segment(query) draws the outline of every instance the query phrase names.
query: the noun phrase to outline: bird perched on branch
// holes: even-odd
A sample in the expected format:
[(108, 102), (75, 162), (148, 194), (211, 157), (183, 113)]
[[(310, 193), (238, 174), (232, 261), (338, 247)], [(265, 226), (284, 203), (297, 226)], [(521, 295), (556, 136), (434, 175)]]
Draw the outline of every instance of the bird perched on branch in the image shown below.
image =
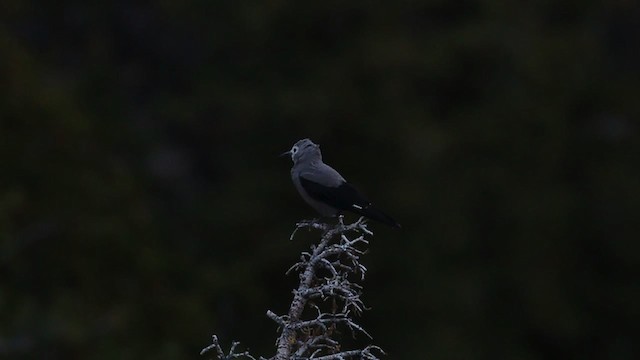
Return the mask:
[(305, 201), (323, 216), (333, 217), (345, 211), (355, 213), (396, 228), (401, 228), (399, 224), (391, 217), (375, 207), (358, 191), (351, 185), (335, 170), (323, 162), (320, 147), (309, 139), (302, 139), (295, 143), (292, 148), (280, 156), (290, 155), (294, 164), (291, 170), (291, 174), (293, 182), (298, 191)]

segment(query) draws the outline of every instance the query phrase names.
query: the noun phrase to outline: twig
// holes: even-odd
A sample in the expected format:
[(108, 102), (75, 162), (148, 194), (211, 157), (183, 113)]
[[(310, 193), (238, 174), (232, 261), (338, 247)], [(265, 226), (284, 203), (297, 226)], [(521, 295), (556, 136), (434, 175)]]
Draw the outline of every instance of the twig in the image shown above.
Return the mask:
[[(371, 335), (354, 320), (352, 316), (361, 314), (366, 308), (360, 297), (363, 289), (361, 285), (350, 279), (364, 280), (367, 268), (360, 263), (360, 257), (366, 253), (369, 242), (365, 237), (374, 235), (367, 227), (365, 219), (361, 218), (350, 224), (345, 224), (341, 215), (337, 224), (332, 225), (315, 220), (305, 220), (297, 223), (290, 237), (291, 241), (299, 229), (321, 230), (320, 242), (311, 245), (310, 252), (302, 252), (300, 260), (288, 269), (286, 273), (297, 272), (300, 280), (298, 287), (293, 292), (293, 297), (288, 313), (280, 316), (269, 310), (265, 314), (277, 324), (280, 335), (276, 342), (276, 355), (268, 360), (339, 360), (355, 359), (378, 360), (384, 353), (380, 347), (370, 345), (362, 349), (342, 351), (336, 335), (341, 333), (341, 329), (349, 329), (354, 337), (359, 333), (371, 339)], [(229, 351), (226, 355), (218, 343), (218, 339), (214, 334), (212, 344), (202, 350), (201, 355), (214, 351), (218, 360), (229, 360), (243, 357), (252, 360), (257, 360), (247, 352), (235, 352), (239, 342), (233, 342)], [(317, 315), (313, 318), (302, 318), (306, 308), (314, 309)], [(267, 360), (261, 356), (259, 360)]]
[[(364, 217), (351, 224), (345, 224), (340, 216), (337, 226), (331, 226), (313, 220), (299, 222), (290, 238), (292, 239), (300, 228), (317, 229), (322, 231), (321, 240), (316, 246), (312, 246), (312, 253), (303, 253), (300, 261), (287, 271), (300, 271), (300, 282), (298, 288), (293, 292), (294, 296), (286, 318), (269, 312), (270, 316), (283, 330), (277, 341), (277, 353), (274, 360), (289, 360), (292, 354), (298, 359), (343, 359), (359, 354), (364, 358), (378, 359), (370, 351), (358, 350), (339, 352), (339, 344), (331, 338), (335, 326), (344, 325), (354, 333), (359, 332), (370, 338), (369, 334), (351, 318), (350, 310), (359, 315), (365, 308), (360, 297), (362, 286), (349, 280), (349, 275), (358, 274), (361, 281), (365, 278), (366, 267), (359, 263), (360, 256), (366, 253), (366, 249), (358, 249), (359, 245), (365, 246), (369, 243), (363, 236), (373, 234), (366, 226)], [(325, 302), (331, 299), (334, 308), (322, 312), (317, 305), (308, 303), (314, 299), (319, 299)], [(314, 319), (305, 320), (300, 317), (307, 306), (315, 307), (319, 315)], [(329, 277), (320, 277), (317, 272), (323, 269), (329, 272)], [(363, 234), (355, 237), (349, 236), (353, 232)], [(369, 350), (377, 348), (370, 346)], [(336, 238), (338, 242), (332, 243)], [(343, 304), (336, 308), (339, 303)]]
[(250, 355), (248, 351), (237, 353), (235, 351), (236, 347), (241, 343), (237, 342), (233, 342), (229, 351), (226, 356), (219, 344), (217, 336), (213, 334), (212, 339), (212, 344), (204, 348), (200, 353), (201, 356), (207, 353), (212, 350), (215, 350), (216, 355), (217, 359), (224, 360), (229, 360), (243, 357), (247, 358), (251, 360), (256, 360), (256, 358)]

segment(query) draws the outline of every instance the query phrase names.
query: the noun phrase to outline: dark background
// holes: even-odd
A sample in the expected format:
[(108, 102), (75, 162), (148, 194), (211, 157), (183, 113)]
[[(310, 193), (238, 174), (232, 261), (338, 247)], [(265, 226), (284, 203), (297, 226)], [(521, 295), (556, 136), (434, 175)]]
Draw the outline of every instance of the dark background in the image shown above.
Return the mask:
[(277, 326), (265, 316), (266, 309), (284, 313), (297, 279), (283, 274), (317, 235), (303, 232), (293, 243), (287, 239), (296, 221), (316, 215), (298, 196), (289, 179), (290, 159), (276, 157), (306, 136), (321, 144), (325, 160), (404, 225), (400, 232), (372, 223), (376, 234), (364, 262), (369, 269), (363, 298), (372, 309), (360, 320), (392, 359), (639, 359), (640, 284), (637, 205), (640, 201), (639, 118), (640, 11), (635, 1), (554, 1), (444, 0), (374, 3), (335, 1), (161, 1), (149, 6), (127, 1), (91, 2), (40, 2), (2, 1), (0, 20), (0, 359), (200, 359), (199, 352), (216, 332), (226, 347), (235, 338), (259, 355), (273, 356)]

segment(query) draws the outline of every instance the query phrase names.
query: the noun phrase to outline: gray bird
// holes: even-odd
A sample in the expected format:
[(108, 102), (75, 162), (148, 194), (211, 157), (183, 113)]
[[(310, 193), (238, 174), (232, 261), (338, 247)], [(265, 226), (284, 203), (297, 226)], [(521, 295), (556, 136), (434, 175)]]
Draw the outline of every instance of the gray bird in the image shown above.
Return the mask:
[(290, 155), (294, 164), (291, 170), (292, 181), (303, 199), (323, 216), (333, 217), (345, 211), (349, 211), (397, 228), (401, 228), (399, 224), (391, 217), (375, 207), (359, 192), (351, 185), (335, 170), (323, 162), (320, 147), (309, 139), (302, 139), (295, 143), (291, 149), (280, 156)]

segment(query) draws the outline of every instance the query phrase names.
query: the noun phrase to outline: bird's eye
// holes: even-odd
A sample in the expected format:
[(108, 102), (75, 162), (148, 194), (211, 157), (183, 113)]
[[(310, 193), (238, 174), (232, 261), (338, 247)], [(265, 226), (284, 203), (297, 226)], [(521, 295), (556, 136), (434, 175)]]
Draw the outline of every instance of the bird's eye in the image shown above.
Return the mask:
[(298, 147), (296, 146), (294, 146), (291, 151), (291, 152), (295, 154), (298, 150)]

